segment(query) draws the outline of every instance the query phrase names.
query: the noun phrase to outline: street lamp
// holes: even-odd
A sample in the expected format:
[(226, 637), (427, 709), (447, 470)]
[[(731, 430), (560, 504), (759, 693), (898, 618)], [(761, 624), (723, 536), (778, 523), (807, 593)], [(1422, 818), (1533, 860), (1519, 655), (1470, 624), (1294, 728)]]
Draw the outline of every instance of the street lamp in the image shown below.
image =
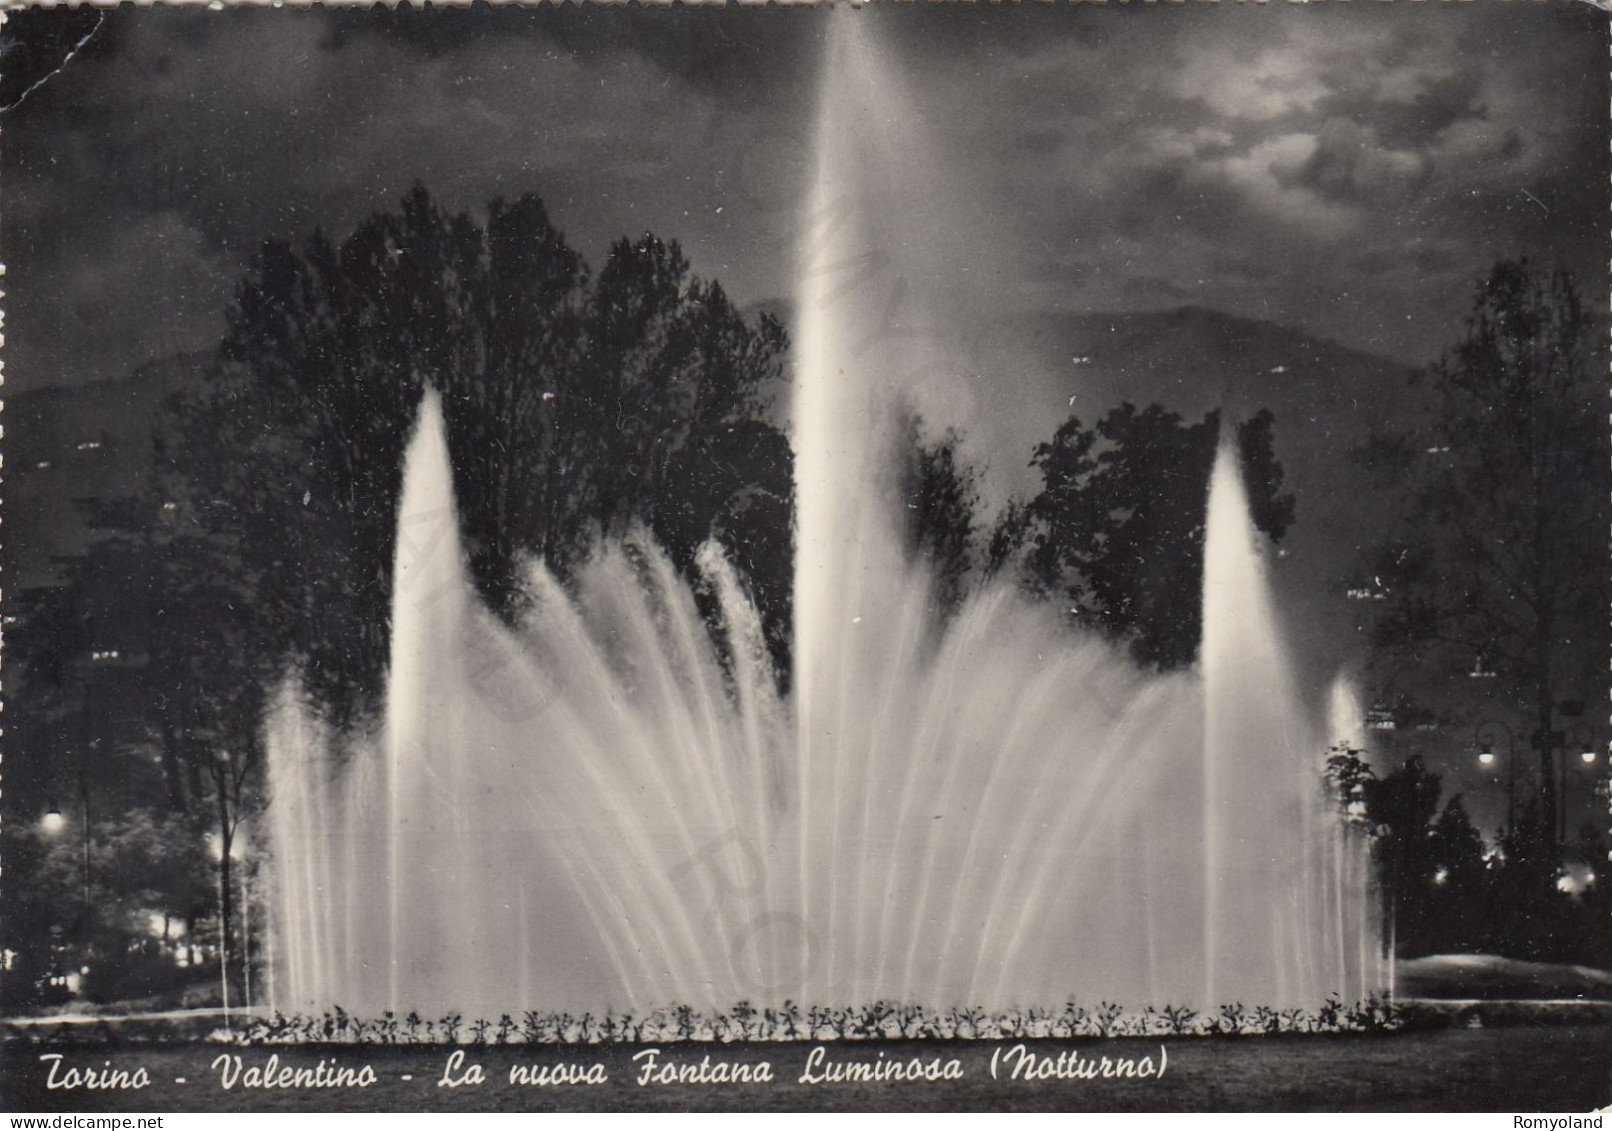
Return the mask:
[(1493, 719), (1479, 721), (1474, 732), (1474, 743), (1479, 749), (1478, 762), (1485, 767), (1492, 766), (1497, 756), (1494, 748), (1503, 736), (1505, 741), (1507, 758), (1507, 836), (1515, 833), (1516, 779), (1517, 762), (1515, 734), (1505, 723)]
[(1551, 736), (1556, 741), (1560, 756), (1558, 844), (1563, 846), (1567, 840), (1570, 815), (1568, 780), (1568, 752), (1573, 746), (1578, 749), (1580, 762), (1587, 766), (1594, 766), (1598, 757), (1595, 745), (1596, 731), (1588, 722), (1582, 720), (1575, 723), (1570, 730), (1557, 732)]
[[(82, 864), (81, 868), (83, 912), (86, 917), (89, 913), (91, 904), (91, 839), (89, 797), (86, 775), (81, 764), (79, 777), (82, 823)], [(41, 831), (48, 836), (54, 837), (64, 831), (67, 826), (67, 818), (54, 799), (48, 801), (48, 806), (39, 823)]]
[(66, 819), (53, 800), (40, 821), (40, 827), (45, 834), (53, 836), (59, 833), (65, 828)]

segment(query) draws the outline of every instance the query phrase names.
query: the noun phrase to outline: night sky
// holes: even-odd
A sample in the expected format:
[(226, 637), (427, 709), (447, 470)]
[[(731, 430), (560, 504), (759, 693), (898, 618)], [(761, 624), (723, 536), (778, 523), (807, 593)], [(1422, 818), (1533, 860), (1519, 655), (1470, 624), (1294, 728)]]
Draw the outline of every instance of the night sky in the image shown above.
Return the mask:
[[(1458, 330), (1474, 280), (1502, 254), (1566, 266), (1597, 287), (1605, 271), (1606, 17), (1587, 4), (1562, 3), (864, 10), (937, 153), (947, 184), (923, 204), (935, 228), (977, 228), (998, 268), (976, 288), (979, 316), (1201, 307), (1298, 327), (1411, 365), (1431, 360)], [(720, 278), (740, 303), (778, 302), (790, 294), (827, 11), (815, 10), (571, 10), (428, 13), (128, 11), (106, 14), (76, 56), (3, 117), (2, 238), (8, 270), (6, 380), (13, 391), (122, 375), (144, 360), (216, 342), (232, 289), (259, 239), (325, 228), (340, 237), (420, 180), (451, 208), (479, 208), (491, 197), (538, 190), (572, 240), (596, 263), (610, 238), (650, 230), (682, 241), (699, 273)]]

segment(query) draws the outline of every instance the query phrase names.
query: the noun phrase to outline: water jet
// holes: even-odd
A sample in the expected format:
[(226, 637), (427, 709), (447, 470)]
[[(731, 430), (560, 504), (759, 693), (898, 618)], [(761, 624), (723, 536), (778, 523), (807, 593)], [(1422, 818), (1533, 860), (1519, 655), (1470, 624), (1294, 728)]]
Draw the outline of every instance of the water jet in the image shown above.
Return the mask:
[[(994, 1009), (1082, 1000), (1209, 1009), (1232, 999), (1281, 1008), (1366, 997), (1383, 982), (1363, 864), (1321, 795), (1319, 771), (1328, 736), (1291, 679), (1264, 558), (1233, 452), (1222, 447), (1209, 489), (1200, 670), (1170, 675), (1143, 672), (1098, 637), (1073, 632), (1007, 583), (984, 586), (943, 622), (933, 612), (926, 566), (903, 553), (889, 481), (896, 422), (914, 394), (914, 337), (943, 352), (928, 253), (895, 234), (911, 224), (877, 155), (888, 148), (866, 96), (889, 85), (861, 33), (837, 16), (806, 214), (839, 216), (803, 245), (792, 416), (798, 505), (791, 691), (780, 694), (744, 581), (713, 544), (697, 561), (718, 611), (711, 625), (665, 554), (641, 531), (608, 543), (565, 585), (539, 562), (529, 566), (525, 619), (510, 628), (478, 604), (458, 538), (450, 459), (438, 400), (427, 392), (406, 458), (393, 596), (391, 663), (384, 725), (376, 735), (330, 733), (288, 684), (269, 723), (276, 1008), (498, 1015), (530, 1007), (596, 1014), (669, 1005), (912, 1003)], [(881, 263), (904, 314), (845, 287), (840, 264)]]

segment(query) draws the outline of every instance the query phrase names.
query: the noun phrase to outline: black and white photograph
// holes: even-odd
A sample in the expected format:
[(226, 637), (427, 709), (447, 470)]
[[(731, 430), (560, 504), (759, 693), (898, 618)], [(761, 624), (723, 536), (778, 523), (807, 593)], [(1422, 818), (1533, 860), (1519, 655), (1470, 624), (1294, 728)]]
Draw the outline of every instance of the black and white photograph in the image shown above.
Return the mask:
[(1612, 448), (1609, 444), (1609, 13), (1583, 0), (1140, 3), (25, 7), (0, 12), (0, 240), (4, 317), (0, 513), (0, 1108), (21, 1112), (934, 1111), (1449, 1111), (1581, 1114), (1612, 1106)]

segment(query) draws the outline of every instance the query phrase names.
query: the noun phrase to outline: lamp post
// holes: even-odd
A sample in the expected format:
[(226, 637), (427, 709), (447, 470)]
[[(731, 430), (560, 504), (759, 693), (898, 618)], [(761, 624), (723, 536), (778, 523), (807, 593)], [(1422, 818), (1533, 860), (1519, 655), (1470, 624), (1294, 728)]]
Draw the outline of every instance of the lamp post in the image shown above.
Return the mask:
[(221, 997), (227, 1028), (229, 1023), (230, 1002), (228, 972), (230, 955), (229, 934), (224, 908), (233, 903), (234, 887), (229, 877), (232, 869), (227, 866), (231, 862), (242, 865), (240, 880), (241, 945), (239, 949), (243, 964), (244, 1008), (251, 1009), (249, 913), (247, 909), (250, 893), (244, 868), (246, 852), (240, 835), (231, 837), (226, 861), (222, 838), (217, 831), (207, 834), (206, 841), (209, 853), (217, 866), (220, 903), (220, 922), (219, 953)]
[[(91, 840), (89, 790), (83, 755), (79, 761), (78, 783), (81, 806), (81, 881), (82, 915), (87, 918), (91, 909)], [(48, 802), (46, 811), (39, 821), (41, 831), (53, 838), (66, 828), (68, 820), (53, 798)]]
[(1498, 720), (1489, 719), (1478, 722), (1474, 732), (1474, 742), (1478, 749), (1478, 760), (1481, 766), (1490, 767), (1498, 756), (1494, 748), (1503, 736), (1506, 746), (1507, 792), (1507, 819), (1506, 828), (1508, 837), (1515, 835), (1516, 781), (1516, 743), (1515, 734), (1509, 726)]
[(1574, 752), (1578, 761), (1585, 766), (1595, 766), (1598, 757), (1595, 745), (1595, 729), (1586, 721), (1579, 721), (1568, 731), (1556, 732), (1553, 736), (1560, 760), (1559, 793), (1558, 845), (1565, 845), (1569, 836), (1570, 805), (1568, 785), (1569, 752)]
[(89, 794), (84, 756), (81, 752), (79, 763), (79, 783), (82, 818), (82, 878), (84, 915), (88, 917), (91, 905), (91, 840)]
[(226, 1028), (229, 1023), (230, 1001), (228, 976), (229, 944), (228, 917), (225, 910), (230, 904), (233, 893), (229, 886), (229, 874), (228, 861), (241, 861), (242, 851), (239, 840), (232, 838), (227, 861), (222, 837), (216, 832), (211, 832), (206, 839), (209, 853), (217, 865), (220, 906), (219, 963), (222, 1008), (224, 1012)]
[(251, 925), (251, 892), (248, 882), (248, 873), (243, 860), (240, 876), (241, 886), (240, 897), (241, 951), (243, 987), (243, 1007), (249, 1014), (253, 1007), (251, 970), (252, 960)]
[[(72, 928), (81, 945), (87, 947), (89, 940), (89, 925), (92, 912), (91, 885), (91, 834), (88, 780), (86, 768), (86, 756), (81, 750), (79, 755), (78, 783), (81, 806), (81, 905), (77, 925)], [(67, 828), (68, 819), (52, 798), (39, 822), (41, 831), (52, 839)], [(76, 964), (82, 966), (82, 954)], [(88, 967), (83, 967), (82, 972), (87, 972)]]

